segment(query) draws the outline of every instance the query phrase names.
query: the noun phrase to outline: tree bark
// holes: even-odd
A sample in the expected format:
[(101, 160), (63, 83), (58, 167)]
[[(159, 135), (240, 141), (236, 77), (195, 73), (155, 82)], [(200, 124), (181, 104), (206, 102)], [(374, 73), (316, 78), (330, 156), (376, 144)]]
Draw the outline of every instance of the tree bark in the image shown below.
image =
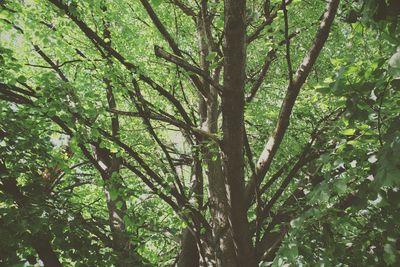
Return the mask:
[(45, 267), (62, 267), (62, 264), (60, 263), (56, 254), (52, 248), (49, 238), (44, 234), (43, 233), (39, 233), (31, 237), (31, 242), (32, 246), (36, 251), (38, 253), (39, 257), (43, 262)]
[[(204, 161), (207, 167), (206, 172), (208, 180), (209, 202), (209, 207), (212, 219), (212, 236), (211, 253), (214, 258), (209, 261), (217, 266), (235, 266), (235, 256), (232, 235), (229, 225), (229, 204), (226, 191), (225, 180), (223, 175), (221, 157), (219, 151), (219, 147), (217, 143), (203, 145), (202, 149)], [(199, 96), (199, 108), (201, 129), (210, 133), (218, 133), (218, 106), (219, 108), (217, 88), (211, 86), (207, 79), (201, 78), (201, 82), (205, 93), (205, 97)], [(208, 26), (207, 15), (207, 6), (206, 1), (202, 1), (202, 9), (197, 21), (198, 39), (200, 51), (200, 66), (205, 72), (210, 73), (207, 57), (212, 50), (207, 40), (206, 27)], [(218, 82), (219, 74), (215, 73), (214, 80)]]
[(189, 229), (185, 229), (183, 233), (182, 242), (182, 247), (177, 267), (199, 267), (200, 265), (199, 259), (200, 261), (197, 245), (196, 239)]
[(245, 14), (246, 0), (225, 0), (224, 25), (225, 38), (224, 39), (224, 73), (223, 82), (224, 90), (222, 98), (223, 134), (223, 156), (224, 174), (227, 184), (228, 194), (230, 207), (229, 216), (229, 221), (233, 236), (236, 258), (235, 265), (230, 266), (257, 266), (255, 259), (254, 249), (250, 238), (249, 227), (244, 199), (245, 195), (244, 170), (244, 96), (245, 74), (246, 51), (245, 28)]

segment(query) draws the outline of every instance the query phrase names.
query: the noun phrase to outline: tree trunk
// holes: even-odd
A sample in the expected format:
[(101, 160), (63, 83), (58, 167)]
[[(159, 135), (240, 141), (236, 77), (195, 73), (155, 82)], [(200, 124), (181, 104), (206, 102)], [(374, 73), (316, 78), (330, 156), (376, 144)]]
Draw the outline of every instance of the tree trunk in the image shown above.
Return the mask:
[[(211, 253), (215, 258), (210, 261), (219, 266), (235, 266), (235, 256), (232, 236), (229, 225), (229, 206), (224, 178), (218, 144), (214, 143), (203, 146), (203, 155), (207, 168), (206, 172), (208, 180), (209, 202), (209, 206), (212, 220), (211, 223), (213, 231), (212, 236)], [(212, 133), (217, 133), (218, 129), (218, 98), (217, 89), (211, 86), (206, 80), (202, 78), (203, 91), (207, 93), (206, 97), (200, 96), (199, 107), (199, 111), (201, 119), (201, 126), (202, 130)], [(211, 50), (209, 46), (209, 40), (207, 40), (206, 27), (207, 27), (206, 14), (200, 14), (197, 26), (198, 30), (200, 53), (200, 65), (203, 70), (210, 74), (207, 58)], [(215, 73), (214, 79), (218, 80), (219, 74)], [(206, 12), (206, 6), (202, 6), (202, 12)]]
[(56, 254), (53, 250), (49, 239), (46, 234), (41, 233), (39, 233), (31, 237), (31, 242), (32, 246), (36, 251), (38, 253), (39, 257), (43, 262), (45, 267), (62, 267), (62, 264), (60, 263)]
[(182, 247), (177, 267), (198, 267), (200, 266), (199, 261), (200, 260), (197, 245), (196, 239), (189, 229), (185, 229), (183, 233), (182, 242)]
[[(114, 250), (117, 255), (117, 266), (132, 266), (133, 263), (137, 263), (136, 259), (131, 255), (130, 251), (134, 251), (135, 248), (130, 243), (129, 237), (126, 232), (125, 223), (124, 225), (123, 217), (126, 212), (126, 206), (124, 200), (119, 197), (113, 200), (110, 195), (110, 193), (106, 186), (104, 190), (106, 197), (106, 201), (108, 210), (109, 218), (109, 224), (111, 229), (112, 239), (112, 245)], [(123, 206), (118, 208), (117, 203)]]
[(250, 237), (249, 228), (245, 204), (244, 159), (244, 95), (245, 73), (246, 50), (245, 43), (245, 0), (225, 0), (225, 6), (224, 19), (225, 23), (224, 30), (225, 34), (224, 45), (224, 78), (223, 76), (224, 89), (222, 100), (223, 132), (223, 155), (224, 173), (227, 183), (230, 208), (230, 215), (229, 219), (232, 230), (236, 256), (236, 266), (257, 266), (254, 251)]

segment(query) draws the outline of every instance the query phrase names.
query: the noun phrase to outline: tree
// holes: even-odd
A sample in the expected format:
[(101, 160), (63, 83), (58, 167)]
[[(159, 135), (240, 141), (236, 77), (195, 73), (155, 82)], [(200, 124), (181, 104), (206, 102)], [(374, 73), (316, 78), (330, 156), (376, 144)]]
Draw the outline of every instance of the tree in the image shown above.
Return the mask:
[[(2, 1), (0, 22), (5, 29), (1, 36), (0, 94), (2, 115), (0, 125), (2, 155), (0, 159), (2, 210), (1, 221), (6, 239), (0, 245), (6, 256), (2, 263), (14, 264), (21, 259), (36, 261), (36, 255), (48, 266), (76, 265), (117, 266), (246, 266), (298, 264), (395, 264), (399, 259), (399, 161), (395, 156), (400, 149), (399, 130), (399, 62), (398, 5), (393, 1), (354, 1), (339, 6), (339, 0), (310, 3), (303, 1), (238, 0), (160, 1), (92, 1), (40, 0), (40, 1)], [(375, 230), (378, 223), (384, 225), (381, 231)], [(182, 244), (179, 250), (175, 249), (177, 240)]]

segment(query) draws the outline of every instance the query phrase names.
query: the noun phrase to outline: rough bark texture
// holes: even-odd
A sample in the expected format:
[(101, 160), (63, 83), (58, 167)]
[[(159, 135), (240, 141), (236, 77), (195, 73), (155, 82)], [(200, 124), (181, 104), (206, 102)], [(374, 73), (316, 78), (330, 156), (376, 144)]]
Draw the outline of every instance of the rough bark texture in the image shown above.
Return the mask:
[[(204, 161), (207, 167), (206, 173), (208, 180), (209, 202), (210, 211), (212, 218), (213, 235), (211, 248), (215, 258), (213, 261), (217, 266), (234, 266), (234, 249), (232, 239), (232, 235), (229, 229), (229, 223), (228, 218), (229, 206), (222, 169), (221, 158), (219, 152), (218, 144), (214, 143), (203, 146)], [(201, 119), (201, 129), (212, 134), (218, 132), (218, 98), (217, 89), (211, 86), (205, 79), (200, 79), (203, 85), (203, 89), (206, 93), (206, 98), (200, 97), (199, 108)], [(209, 63), (206, 59), (212, 48), (208, 45), (206, 32), (207, 22), (203, 20), (207, 17), (201, 14), (198, 20), (198, 29), (200, 53), (200, 64), (203, 70), (209, 73)], [(218, 74), (216, 74), (215, 80), (218, 80)], [(204, 5), (202, 12), (205, 12)]]
[(56, 254), (52, 249), (50, 241), (48, 237), (42, 233), (40, 233), (33, 236), (32, 235), (32, 240), (31, 242), (33, 247), (37, 252), (39, 256), (39, 257), (43, 262), (45, 267), (62, 267), (62, 264), (60, 263)]
[(228, 266), (257, 266), (249, 233), (249, 227), (244, 199), (244, 192), (245, 188), (244, 179), (244, 97), (246, 49), (245, 32), (245, 0), (225, 0), (225, 24), (224, 29), (225, 33), (224, 46), (224, 73), (223, 82), (224, 90), (222, 98), (223, 132), (223, 153), (224, 175), (226, 180), (229, 200), (230, 204), (229, 219), (234, 241), (235, 251), (236, 257), (234, 265)]
[(182, 242), (181, 248), (182, 247), (177, 266), (180, 267), (198, 267), (200, 266), (199, 259), (200, 261), (197, 245), (196, 239), (189, 229), (185, 229), (183, 233)]

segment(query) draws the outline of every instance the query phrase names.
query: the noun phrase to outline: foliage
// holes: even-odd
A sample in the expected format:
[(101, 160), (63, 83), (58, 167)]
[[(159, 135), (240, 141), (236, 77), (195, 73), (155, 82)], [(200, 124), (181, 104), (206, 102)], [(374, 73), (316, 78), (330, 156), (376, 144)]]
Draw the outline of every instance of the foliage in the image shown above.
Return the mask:
[[(216, 178), (225, 186), (230, 181), (224, 172), (229, 165), (225, 143), (232, 133), (225, 130), (226, 110), (226, 48), (224, 41), (227, 26), (225, 1), (131, 1), (12, 0), (0, 2), (0, 234), (0, 266), (21, 266), (27, 261), (31, 264), (55, 254), (61, 266), (175, 266), (185, 255), (185, 231), (189, 229), (195, 237), (195, 250), (203, 264), (214, 264), (219, 255), (218, 241), (225, 234), (224, 215), (217, 209), (235, 198), (230, 190), (216, 197)], [(266, 266), (395, 266), (400, 262), (400, 43), (399, 4), (395, 1), (370, 0), (342, 1), (326, 43), (300, 86), (289, 112), (290, 121), (284, 130), (264, 174), (257, 181), (259, 167), (270, 136), (276, 137), (287, 97), (295, 83), (296, 71), (315, 42), (325, 4), (320, 1), (289, 0), (284, 8), (281, 1), (248, 0), (244, 11), (247, 35), (244, 95), (242, 165), (244, 169), (241, 203), (245, 203), (246, 229), (257, 263)], [(244, 191), (255, 181), (255, 188), (247, 196)], [(230, 142), (229, 148), (241, 145)]]

